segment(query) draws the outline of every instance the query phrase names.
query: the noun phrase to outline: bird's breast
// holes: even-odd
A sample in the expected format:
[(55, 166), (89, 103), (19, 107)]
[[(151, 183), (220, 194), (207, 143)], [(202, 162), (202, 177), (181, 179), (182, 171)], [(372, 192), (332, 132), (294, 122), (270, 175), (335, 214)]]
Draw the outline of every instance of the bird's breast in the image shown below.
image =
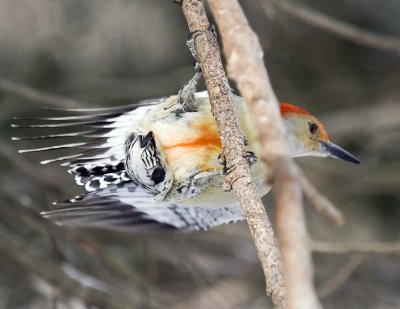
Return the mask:
[[(174, 176), (174, 180), (178, 183), (199, 172), (215, 171), (222, 172), (222, 166), (218, 161), (218, 157), (222, 152), (221, 140), (215, 120), (211, 112), (210, 105), (207, 98), (199, 102), (199, 111), (175, 114), (176, 108), (169, 108), (175, 104), (168, 101), (159, 107), (162, 111), (163, 116), (161, 118), (159, 110), (155, 110), (153, 119), (146, 124), (145, 128), (149, 131), (153, 131), (155, 137), (165, 157), (166, 161)], [(247, 114), (242, 101), (240, 97), (234, 97), (235, 106), (239, 116), (240, 125), (249, 142), (246, 150), (251, 151), (256, 151), (252, 131), (248, 121)], [(202, 195), (210, 195), (211, 201), (214, 191), (223, 195), (220, 186), (224, 180), (223, 176), (216, 176), (212, 182), (206, 189)], [(254, 164), (252, 168), (254, 179), (261, 187), (266, 173), (265, 169), (260, 162)], [(234, 200), (233, 194), (227, 194), (230, 198)], [(165, 111), (168, 109), (172, 110), (169, 112)]]
[(222, 148), (219, 133), (214, 119), (209, 111), (199, 110), (201, 111), (186, 113), (181, 116), (174, 119), (163, 119), (152, 124), (151, 128), (163, 152), (168, 165), (172, 170), (176, 180), (184, 179), (190, 173), (200, 171), (209, 171), (223, 168), (218, 162), (218, 155), (222, 152)]

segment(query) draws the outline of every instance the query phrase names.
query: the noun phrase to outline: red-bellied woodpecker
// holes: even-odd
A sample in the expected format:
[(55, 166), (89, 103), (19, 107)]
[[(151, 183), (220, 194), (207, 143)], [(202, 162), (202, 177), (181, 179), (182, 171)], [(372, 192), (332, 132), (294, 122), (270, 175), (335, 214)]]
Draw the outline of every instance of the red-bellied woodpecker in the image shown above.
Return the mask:
[[(66, 137), (85, 138), (85, 141), (20, 151), (33, 152), (65, 148), (79, 149), (78, 153), (43, 161), (42, 164), (61, 162), (75, 178), (78, 185), (83, 185), (89, 193), (81, 195), (62, 203), (62, 208), (41, 213), (58, 224), (74, 227), (89, 227), (133, 231), (145, 231), (164, 228), (184, 231), (203, 230), (223, 224), (244, 220), (244, 215), (233, 193), (221, 191), (225, 172), (230, 171), (218, 162), (222, 149), (219, 133), (211, 111), (207, 92), (196, 92), (197, 84), (202, 75), (194, 45), (195, 35), (202, 31), (196, 31), (188, 35), (187, 44), (195, 60), (196, 74), (176, 95), (159, 99), (148, 100), (132, 105), (111, 108), (66, 110), (82, 114), (71, 116), (42, 118), (37, 121), (51, 121), (51, 123), (27, 125), (32, 128), (76, 127), (84, 131), (32, 137), (26, 139), (57, 139)], [(309, 113), (293, 105), (281, 103), (280, 108), (286, 130), (286, 139), (292, 157), (309, 156), (332, 157), (359, 164), (358, 159), (330, 141), (326, 131), (321, 122)], [(258, 145), (254, 138), (254, 129), (242, 98), (232, 92), (231, 96), (243, 131), (248, 141), (248, 146), (244, 154), (252, 168), (252, 176), (261, 196), (266, 194), (270, 189), (266, 183), (267, 167), (257, 161)], [(209, 30), (216, 36), (215, 29), (212, 25)]]
[[(77, 142), (21, 151), (26, 152), (44, 151), (63, 148), (76, 149), (77, 153), (43, 161), (42, 164), (58, 162), (67, 167), (69, 172), (75, 175), (76, 182), (90, 192), (62, 203), (62, 208), (41, 213), (45, 217), (61, 225), (76, 227), (90, 227), (131, 231), (145, 231), (163, 228), (178, 230), (203, 230), (222, 224), (243, 220), (244, 216), (233, 193), (222, 191), (221, 186), (224, 179), (224, 170), (217, 159), (222, 151), (219, 132), (211, 112), (207, 92), (194, 93), (195, 86), (189, 83), (177, 95), (164, 98), (144, 101), (137, 104), (111, 108), (66, 110), (79, 115), (38, 119), (39, 123), (27, 126), (34, 128), (48, 128), (69, 127), (83, 129), (77, 132), (13, 139), (42, 139), (57, 140), (66, 137), (78, 138)], [(280, 108), (286, 130), (286, 140), (293, 157), (306, 156), (332, 157), (359, 164), (358, 159), (330, 141), (322, 123), (308, 112), (293, 105), (281, 103)], [(241, 127), (247, 137), (248, 143), (246, 156), (252, 166), (253, 179), (262, 196), (270, 190), (265, 183), (267, 168), (255, 159), (259, 149), (254, 137), (252, 125), (242, 98), (232, 94)]]

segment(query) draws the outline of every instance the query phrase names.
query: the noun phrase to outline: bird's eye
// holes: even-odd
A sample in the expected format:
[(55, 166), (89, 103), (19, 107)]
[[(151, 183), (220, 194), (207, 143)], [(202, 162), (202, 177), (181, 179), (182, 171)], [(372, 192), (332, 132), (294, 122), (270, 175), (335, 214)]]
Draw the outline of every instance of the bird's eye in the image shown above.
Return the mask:
[(309, 130), (311, 134), (315, 134), (316, 133), (318, 129), (318, 125), (312, 122), (310, 123), (309, 124)]

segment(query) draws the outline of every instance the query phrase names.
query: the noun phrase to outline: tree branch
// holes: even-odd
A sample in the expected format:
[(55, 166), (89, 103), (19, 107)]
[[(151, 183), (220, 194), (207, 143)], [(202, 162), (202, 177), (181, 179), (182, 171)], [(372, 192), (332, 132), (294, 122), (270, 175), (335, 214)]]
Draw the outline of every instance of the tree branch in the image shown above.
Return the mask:
[(280, 9), (287, 14), (292, 16), (308, 24), (315, 26), (331, 33), (345, 39), (367, 46), (388, 51), (398, 55), (400, 55), (400, 40), (394, 37), (389, 36), (368, 31), (345, 22), (338, 20), (309, 8), (284, 0), (260, 0), (265, 11), (267, 12), (268, 8), (266, 2), (272, 2), (272, 4)]
[(352, 254), (346, 261), (338, 270), (336, 270), (332, 277), (319, 287), (318, 292), (319, 297), (324, 298), (328, 296), (332, 293), (345, 282), (360, 265), (366, 257), (359, 254)]
[(284, 128), (280, 115), (278, 102), (272, 88), (262, 59), (263, 53), (257, 37), (250, 27), (246, 18), (237, 0), (209, 0), (211, 10), (215, 18), (221, 34), (227, 61), (228, 73), (236, 82), (241, 94), (247, 103), (254, 122), (255, 135), (261, 145), (261, 158), (270, 168), (270, 177), (273, 182), (276, 195), (278, 237), (283, 256), (290, 308), (320, 308), (313, 286), (313, 273), (311, 255), (307, 247), (307, 234), (302, 206), (302, 197), (298, 170), (289, 157), (289, 152), (284, 140)]
[(310, 247), (313, 251), (322, 253), (333, 254), (339, 254), (356, 252), (361, 253), (375, 253), (379, 254), (400, 253), (400, 241), (390, 242), (336, 242), (314, 241), (310, 241)]
[(305, 199), (308, 201), (310, 207), (311, 207), (324, 219), (328, 222), (334, 225), (338, 226), (344, 224), (344, 218), (342, 214), (326, 197), (319, 193), (315, 187), (310, 183), (306, 177), (302, 173), (301, 178), (301, 182)]
[(59, 107), (63, 108), (80, 106), (89, 105), (89, 104), (82, 102), (78, 102), (74, 100), (51, 94), (14, 82), (5, 79), (0, 77), (0, 91), (16, 96), (21, 97), (30, 101), (41, 104), (41, 105), (46, 104), (52, 107)]
[(232, 187), (237, 196), (244, 211), (255, 243), (265, 276), (267, 285), (267, 293), (271, 296), (276, 307), (283, 308), (287, 307), (286, 290), (283, 275), (281, 257), (276, 242), (273, 231), (264, 207), (251, 180), (250, 169), (244, 155), (245, 138), (239, 128), (239, 123), (230, 96), (230, 89), (221, 60), (219, 47), (216, 38), (208, 30), (210, 25), (204, 9), (202, 1), (194, 0), (184, 0), (182, 6), (183, 11), (191, 32), (201, 30), (196, 35), (195, 44), (199, 62), (205, 78), (205, 82), (209, 95), (212, 111), (217, 123), (221, 137), (227, 167), (235, 166), (234, 170), (227, 176), (226, 183)]

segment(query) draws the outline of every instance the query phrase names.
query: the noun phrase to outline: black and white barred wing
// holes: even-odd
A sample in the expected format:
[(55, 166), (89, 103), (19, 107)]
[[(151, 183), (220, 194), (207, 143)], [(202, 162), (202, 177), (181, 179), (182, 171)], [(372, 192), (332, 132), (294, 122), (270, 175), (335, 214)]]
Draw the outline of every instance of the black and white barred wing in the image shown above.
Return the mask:
[[(68, 168), (68, 172), (75, 175), (75, 179), (78, 185), (84, 185), (88, 191), (104, 188), (111, 184), (115, 184), (130, 180), (124, 166), (126, 137), (143, 117), (155, 106), (164, 100), (164, 98), (145, 101), (132, 105), (109, 108), (87, 109), (62, 109), (63, 112), (73, 113), (69, 116), (37, 118), (16, 118), (19, 122), (12, 127), (31, 128), (37, 130), (44, 128), (52, 134), (39, 135), (27, 137), (14, 137), (13, 140), (32, 140), (38, 143), (42, 141), (47, 144), (37, 148), (20, 150), (19, 153), (40, 152), (47, 152), (62, 149), (69, 153), (41, 161), (42, 165), (57, 162)], [(35, 123), (25, 124), (28, 120)], [(67, 139), (72, 142), (62, 142)]]
[(42, 213), (42, 215), (60, 225), (72, 227), (95, 228), (133, 232), (148, 232), (160, 230), (191, 231), (198, 231), (233, 222), (244, 220), (244, 214), (238, 204), (223, 207), (207, 208), (154, 201), (153, 196), (136, 183), (131, 181), (92, 192), (62, 204), (62, 208)]

